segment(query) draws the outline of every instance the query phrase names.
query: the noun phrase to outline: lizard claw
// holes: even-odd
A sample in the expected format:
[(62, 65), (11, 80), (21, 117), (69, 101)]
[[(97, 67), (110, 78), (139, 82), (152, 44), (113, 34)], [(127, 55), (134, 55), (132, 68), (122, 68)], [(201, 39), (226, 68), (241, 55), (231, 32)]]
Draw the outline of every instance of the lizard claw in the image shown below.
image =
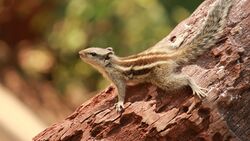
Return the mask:
[(196, 95), (201, 99), (207, 96), (207, 92), (206, 94), (207, 89), (206, 88), (202, 88), (202, 87), (197, 86), (192, 88), (194, 96), (195, 95)]
[(191, 82), (190, 88), (191, 86), (193, 93), (193, 95), (196, 95), (201, 99), (207, 96), (207, 93), (208, 89), (204, 88), (201, 87), (196, 84), (192, 81)]
[(121, 112), (124, 108), (124, 106), (123, 102), (116, 102), (118, 103), (114, 103), (116, 104), (114, 105), (117, 112)]

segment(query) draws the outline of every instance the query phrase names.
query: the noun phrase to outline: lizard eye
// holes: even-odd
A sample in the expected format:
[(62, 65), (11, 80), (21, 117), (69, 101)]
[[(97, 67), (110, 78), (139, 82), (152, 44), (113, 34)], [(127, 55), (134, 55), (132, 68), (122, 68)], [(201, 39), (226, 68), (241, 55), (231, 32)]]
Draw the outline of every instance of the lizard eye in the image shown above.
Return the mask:
[(93, 52), (88, 54), (92, 55), (90, 56), (96, 56), (97, 54)]

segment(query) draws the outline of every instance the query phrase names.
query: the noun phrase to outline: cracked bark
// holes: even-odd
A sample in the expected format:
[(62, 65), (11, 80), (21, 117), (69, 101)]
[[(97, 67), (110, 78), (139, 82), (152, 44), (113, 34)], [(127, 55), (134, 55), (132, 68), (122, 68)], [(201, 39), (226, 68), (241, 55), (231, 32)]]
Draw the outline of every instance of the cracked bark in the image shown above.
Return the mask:
[[(197, 98), (192, 96), (192, 92), (189, 88), (185, 88), (174, 94), (165, 92), (149, 84), (142, 84), (135, 86), (128, 86), (127, 91), (125, 107), (125, 111), (121, 114), (116, 113), (113, 105), (116, 101), (115, 89), (111, 86), (102, 92), (83, 104), (73, 113), (64, 120), (49, 127), (33, 138), (34, 141), (55, 140), (71, 141), (86, 140), (122, 140), (126, 141), (153, 140), (170, 140), (185, 141), (189, 140), (210, 141), (220, 141), (249, 140), (250, 138), (250, 75), (250, 15), (250, 0), (235, 0), (228, 17), (227, 24), (224, 35), (218, 43), (209, 51), (200, 57), (191, 65), (185, 66), (182, 71), (193, 77), (198, 84), (209, 89), (208, 97), (202, 101)], [(170, 40), (181, 35), (185, 29), (185, 24), (191, 25), (192, 29), (188, 38), (185, 42), (187, 42), (193, 37), (206, 13), (213, 0), (207, 0), (199, 6), (197, 10), (187, 19), (181, 23), (165, 38), (154, 46), (161, 46), (172, 42)]]

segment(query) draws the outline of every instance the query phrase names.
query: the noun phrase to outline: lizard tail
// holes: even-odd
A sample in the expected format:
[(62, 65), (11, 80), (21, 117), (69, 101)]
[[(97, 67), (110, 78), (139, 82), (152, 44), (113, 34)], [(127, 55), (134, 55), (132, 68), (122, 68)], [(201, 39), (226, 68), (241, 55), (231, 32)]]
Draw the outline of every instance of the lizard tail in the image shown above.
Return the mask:
[(216, 0), (213, 5), (211, 9), (209, 11), (205, 21), (204, 22), (202, 26), (202, 29), (196, 35), (190, 43), (186, 44), (174, 53), (173, 55), (175, 59), (174, 59), (178, 64), (183, 63), (189, 62), (191, 60), (195, 59), (200, 55), (204, 53), (204, 52), (215, 44), (221, 36), (224, 28), (225, 28), (226, 24), (226, 18), (229, 12), (229, 10), (232, 4), (232, 0)]

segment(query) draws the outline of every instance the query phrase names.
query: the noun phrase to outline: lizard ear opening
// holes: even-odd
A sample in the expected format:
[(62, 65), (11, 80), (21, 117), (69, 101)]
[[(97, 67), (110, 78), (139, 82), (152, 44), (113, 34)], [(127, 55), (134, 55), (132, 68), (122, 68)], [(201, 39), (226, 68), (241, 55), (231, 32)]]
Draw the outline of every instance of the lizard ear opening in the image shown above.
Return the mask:
[(113, 48), (112, 47), (108, 47), (106, 48), (109, 52), (110, 50), (109, 54), (114, 54)]

